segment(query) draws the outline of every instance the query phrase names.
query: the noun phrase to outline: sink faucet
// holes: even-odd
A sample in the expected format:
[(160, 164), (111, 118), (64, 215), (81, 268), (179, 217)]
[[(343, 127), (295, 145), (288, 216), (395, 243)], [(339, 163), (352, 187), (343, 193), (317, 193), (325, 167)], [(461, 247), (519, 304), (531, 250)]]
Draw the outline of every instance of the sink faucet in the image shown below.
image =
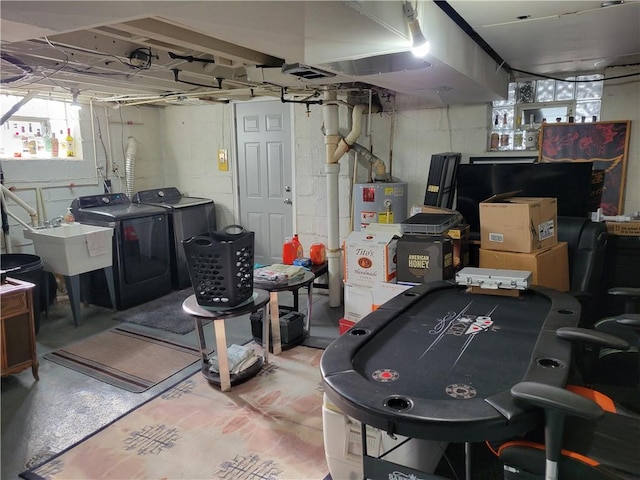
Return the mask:
[(61, 226), (64, 220), (65, 219), (61, 216), (59, 216), (52, 218), (49, 222), (50, 226), (57, 227)]

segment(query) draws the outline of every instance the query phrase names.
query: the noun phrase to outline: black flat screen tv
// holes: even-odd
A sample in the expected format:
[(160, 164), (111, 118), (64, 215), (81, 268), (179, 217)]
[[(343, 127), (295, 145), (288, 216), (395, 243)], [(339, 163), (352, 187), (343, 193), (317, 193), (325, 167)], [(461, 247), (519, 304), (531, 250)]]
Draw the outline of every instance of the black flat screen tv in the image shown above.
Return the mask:
[(479, 222), (479, 203), (496, 194), (520, 190), (517, 196), (528, 197), (553, 197), (557, 199), (558, 216), (590, 217), (590, 211), (595, 211), (600, 202), (595, 193), (597, 189), (592, 180), (592, 162), (520, 163), (516, 164), (502, 163), (482, 163), (459, 164), (457, 174), (456, 209), (461, 213), (470, 227), (472, 238), (479, 238), (480, 227)]

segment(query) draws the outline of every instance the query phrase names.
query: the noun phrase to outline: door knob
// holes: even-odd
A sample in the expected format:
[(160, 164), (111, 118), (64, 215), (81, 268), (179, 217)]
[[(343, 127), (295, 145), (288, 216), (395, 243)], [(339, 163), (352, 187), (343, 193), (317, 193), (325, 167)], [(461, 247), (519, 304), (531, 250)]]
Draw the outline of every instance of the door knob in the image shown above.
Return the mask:
[(288, 198), (285, 198), (284, 200), (284, 204), (291, 205), (292, 205), (292, 200)]

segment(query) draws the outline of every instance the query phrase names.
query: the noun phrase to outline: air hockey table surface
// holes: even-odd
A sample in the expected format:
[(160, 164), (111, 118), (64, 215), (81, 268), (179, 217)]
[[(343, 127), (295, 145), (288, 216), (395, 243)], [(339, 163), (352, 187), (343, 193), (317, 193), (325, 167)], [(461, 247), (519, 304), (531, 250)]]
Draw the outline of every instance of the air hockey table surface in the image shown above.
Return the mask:
[(530, 288), (517, 297), (477, 294), (448, 282), (433, 282), (411, 288), (369, 314), (326, 348), (321, 361), (321, 371), (326, 394), (333, 403), (345, 413), (367, 425), (409, 437), (458, 442), (472, 442), (501, 439), (531, 430), (540, 418), (536, 411), (523, 410), (514, 403), (510, 394), (511, 387), (522, 381), (532, 381), (563, 387), (567, 380), (571, 357), (571, 344), (556, 337), (555, 332), (560, 327), (577, 326), (581, 306), (574, 297), (545, 288)]

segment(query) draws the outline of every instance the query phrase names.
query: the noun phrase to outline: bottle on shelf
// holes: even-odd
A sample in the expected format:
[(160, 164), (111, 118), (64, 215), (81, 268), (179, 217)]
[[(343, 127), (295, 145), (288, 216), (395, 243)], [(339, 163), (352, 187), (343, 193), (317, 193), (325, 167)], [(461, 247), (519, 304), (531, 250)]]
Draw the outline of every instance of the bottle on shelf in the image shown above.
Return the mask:
[(495, 115), (495, 116), (493, 129), (490, 135), (490, 142), (489, 149), (492, 151), (497, 151), (499, 148), (500, 136), (498, 122), (498, 114)]
[(514, 150), (522, 150), (525, 148), (524, 143), (524, 136), (523, 123), (520, 116), (516, 116), (516, 124), (514, 134), (513, 146)]
[(51, 141), (51, 156), (55, 158), (59, 156), (59, 141), (57, 137), (56, 139), (55, 132), (52, 132)]
[(35, 138), (36, 144), (36, 148), (37, 156), (40, 157), (44, 157), (45, 155), (45, 146), (44, 139), (42, 136), (40, 129), (37, 129)]
[(66, 157), (67, 155), (67, 142), (65, 141), (64, 132), (63, 130), (60, 130), (59, 147), (59, 156), (62, 157)]
[(529, 125), (525, 132), (525, 146), (526, 150), (538, 150), (538, 130), (534, 123), (534, 116), (532, 113), (529, 118)]
[(28, 128), (29, 129), (28, 134), (28, 152), (30, 157), (35, 157), (37, 153), (36, 139), (34, 133), (33, 135), (32, 127), (31, 123), (29, 123)]
[(52, 156), (52, 139), (49, 133), (49, 128), (45, 127), (44, 134), (43, 133), (44, 149), (44, 154), (47, 158)]
[(500, 150), (508, 150), (510, 141), (510, 132), (508, 129), (508, 125), (507, 114), (506, 111), (503, 115), (502, 124), (502, 129), (500, 135), (499, 146)]
[(67, 135), (65, 139), (66, 147), (66, 155), (67, 157), (71, 157), (75, 156), (74, 149), (74, 140), (72, 136), (71, 135), (71, 129), (67, 127)]
[(574, 123), (574, 117), (572, 109), (573, 108), (569, 108), (568, 113), (568, 123)]
[(24, 158), (28, 158), (29, 156), (29, 139), (24, 126), (22, 126), (21, 129), (21, 135), (22, 153), (21, 157)]

